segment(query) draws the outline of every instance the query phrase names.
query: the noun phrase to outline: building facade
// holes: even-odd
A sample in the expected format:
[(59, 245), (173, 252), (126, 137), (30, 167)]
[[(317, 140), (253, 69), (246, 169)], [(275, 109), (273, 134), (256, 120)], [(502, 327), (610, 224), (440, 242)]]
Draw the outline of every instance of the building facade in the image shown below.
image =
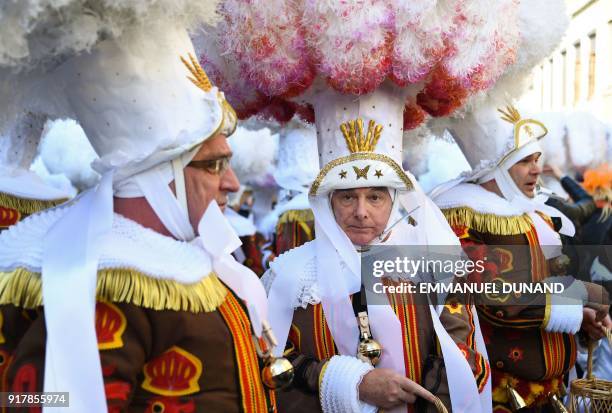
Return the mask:
[(591, 112), (605, 122), (612, 123), (612, 0), (566, 0), (570, 22), (566, 35), (562, 42), (552, 55), (542, 61), (533, 71), (530, 86), (521, 99), (521, 105), (532, 112), (577, 110)]

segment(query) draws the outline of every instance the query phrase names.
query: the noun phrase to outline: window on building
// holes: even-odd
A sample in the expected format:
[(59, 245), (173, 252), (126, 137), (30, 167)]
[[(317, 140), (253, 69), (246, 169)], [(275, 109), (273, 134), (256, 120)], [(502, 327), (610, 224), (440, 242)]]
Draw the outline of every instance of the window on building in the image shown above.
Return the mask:
[(581, 87), (581, 46), (579, 42), (574, 45), (575, 56), (574, 79), (574, 106), (578, 103), (580, 99)]
[(592, 33), (589, 37), (590, 46), (589, 61), (588, 84), (588, 99), (592, 98), (595, 92), (596, 68), (596, 34)]
[(565, 108), (567, 104), (567, 51), (563, 50), (561, 53), (561, 78), (562, 76), (561, 83), (561, 94), (562, 106)]
[(550, 58), (549, 61), (549, 108), (552, 110), (554, 106), (554, 88), (555, 72), (553, 62), (553, 58)]
[(539, 107), (543, 110), (544, 110), (544, 102), (545, 102), (544, 98), (545, 84), (544, 67), (542, 64), (539, 71), (540, 75), (540, 103)]

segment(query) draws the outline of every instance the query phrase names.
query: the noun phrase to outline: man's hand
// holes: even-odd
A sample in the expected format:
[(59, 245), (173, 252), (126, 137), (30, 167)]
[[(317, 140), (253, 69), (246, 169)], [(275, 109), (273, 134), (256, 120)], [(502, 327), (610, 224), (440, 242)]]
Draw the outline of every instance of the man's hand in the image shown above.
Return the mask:
[(412, 404), (415, 402), (417, 397), (421, 397), (435, 404), (435, 397), (428, 391), (421, 386), (389, 369), (377, 368), (367, 373), (363, 378), (359, 386), (359, 399), (367, 403), (383, 409), (390, 409), (399, 405)]
[(596, 340), (603, 338), (606, 334), (605, 329), (612, 329), (612, 321), (609, 314), (605, 314), (605, 315), (602, 319), (601, 315), (596, 310), (591, 308), (585, 307), (583, 310), (583, 319), (581, 327), (588, 335), (591, 339)]
[(545, 164), (543, 167), (543, 173), (545, 174), (554, 176), (556, 179), (560, 181), (563, 176), (563, 174), (561, 170), (557, 167), (553, 165), (549, 164)]

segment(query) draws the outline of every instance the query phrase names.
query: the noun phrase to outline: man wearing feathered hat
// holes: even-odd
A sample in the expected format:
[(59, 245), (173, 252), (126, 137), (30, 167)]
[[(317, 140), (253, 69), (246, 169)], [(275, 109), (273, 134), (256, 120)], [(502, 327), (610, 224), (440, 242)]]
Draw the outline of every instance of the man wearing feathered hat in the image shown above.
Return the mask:
[[(281, 344), (289, 335), (307, 357), (295, 357), (298, 368), (296, 387), (282, 402), (303, 410), (356, 411), (367, 407), (360, 400), (380, 406), (414, 410), (415, 392), (432, 399), (418, 384), (423, 384), (444, 398), (457, 411), (489, 411), (492, 403), (486, 401), (487, 361), (476, 349), (485, 349), (478, 341), (469, 306), (442, 312), (440, 316), (434, 307), (398, 303), (395, 313), (388, 302), (368, 313), (373, 334), (383, 345), (382, 357), (376, 370), (356, 358), (359, 327), (348, 296), (360, 292), (360, 259), (355, 245), (374, 244), (459, 245), (439, 211), (423, 194), (411, 175), (400, 168), (403, 131), (420, 125), (429, 117), (447, 116), (462, 106), (470, 96), (490, 88), (513, 62), (523, 32), (519, 27), (519, 3), (512, 1), (481, 2), (469, 0), (452, 7), (446, 2), (376, 0), (337, 2), (294, 1), (248, 2), (226, 0), (221, 9), (224, 19), (212, 32), (202, 62), (211, 75), (223, 87), (242, 118), (258, 112), (281, 114), (309, 112), (317, 127), (321, 171), (310, 189), (309, 199), (315, 219), (315, 240), (278, 257), (265, 280), (274, 308), (270, 315)], [(344, 191), (348, 205), (358, 199), (361, 205), (385, 201), (388, 208), (355, 209), (361, 218), (352, 223), (355, 214), (340, 215), (341, 205), (332, 206), (332, 198), (339, 202)], [(453, 338), (466, 347), (459, 349), (440, 322), (448, 315), (468, 328)], [(400, 203), (406, 211), (413, 211), (414, 227), (401, 220), (391, 231), (386, 231), (400, 216)], [(391, 380), (393, 385), (367, 385), (382, 375)], [(438, 342), (445, 361), (435, 353)], [(282, 354), (283, 344), (275, 349)]]
[[(53, 100), (80, 123), (99, 156), (93, 167), (103, 175), (100, 184), (66, 205), (29, 217), (0, 235), (0, 304), (24, 310), (34, 317), (27, 329), (4, 318), (1, 331), (3, 366), (9, 365), (2, 391), (69, 391), (69, 411), (82, 412), (126, 411), (263, 412), (274, 405), (273, 394), (264, 388), (264, 381), (274, 388), (278, 365), (269, 356), (262, 376), (258, 354), (266, 356), (274, 340), (267, 325), (266, 293), (254, 273), (236, 262), (230, 254), (240, 243), (222, 214), (229, 192), (237, 190), (238, 182), (228, 164), (231, 151), (225, 139), (236, 128), (236, 116), (220, 91), (212, 85), (193, 57), (194, 50), (181, 16), (196, 20), (205, 5), (170, 2), (152, 5), (142, 14), (117, 15), (130, 4), (99, 10), (100, 16), (78, 3), (58, 22), (53, 12), (48, 20), (40, 19), (47, 33), (70, 33), (64, 25), (100, 17), (99, 25), (110, 23), (121, 35), (105, 35), (82, 53), (62, 53), (40, 72), (58, 87)], [(134, 22), (135, 16), (158, 19), (164, 24)]]
[[(469, 306), (443, 307), (440, 316), (433, 306), (416, 304), (411, 294), (391, 295), (385, 305), (367, 305), (370, 332), (382, 345), (382, 356), (376, 370), (357, 356), (359, 326), (349, 296), (361, 290), (360, 250), (364, 247), (374, 245), (457, 245), (457, 241), (438, 210), (422, 192), (413, 176), (401, 168), (403, 100), (401, 92), (389, 85), (382, 85), (376, 91), (358, 98), (331, 90), (322, 91), (314, 100), (321, 169), (309, 191), (309, 199), (315, 218), (315, 239), (276, 258), (262, 280), (268, 288), (272, 320), (281, 340), (287, 337), (292, 349), (290, 353), (296, 368), (296, 386), (292, 392), (279, 395), (279, 406), (292, 410), (311, 411), (319, 406), (326, 412), (355, 411), (374, 408), (435, 411), (433, 392), (443, 399), (445, 404), (480, 409), (479, 391), (485, 387), (488, 375), (486, 359), (475, 350), (475, 343), (467, 344), (476, 335)], [(412, 225), (402, 218), (400, 207), (410, 212)], [(423, 398), (419, 408), (414, 405), (417, 397)], [(443, 326), (453, 332), (452, 339)], [(275, 350), (282, 355), (283, 346)], [(436, 349), (439, 343), (443, 357)], [(471, 362), (471, 370), (464, 356)]]
[(558, 403), (562, 392), (563, 377), (575, 363), (576, 349), (573, 335), (582, 328), (594, 339), (602, 338), (604, 327), (610, 327), (606, 294), (600, 286), (578, 281), (569, 276), (551, 277), (565, 274), (559, 232), (572, 237), (574, 233), (573, 223), (560, 212), (544, 203), (546, 199), (535, 190), (541, 169), (537, 161), (542, 152), (539, 141), (547, 132), (546, 127), (536, 119), (523, 118), (515, 108), (509, 107), (497, 112), (484, 104), (461, 119), (452, 120), (449, 128), (472, 167), (472, 171), (434, 189), (430, 195), (442, 210), (470, 256), (475, 260), (487, 256), (486, 272), (481, 274), (482, 280), (497, 283), (564, 282), (565, 293), (523, 297), (506, 293), (482, 296), (478, 310), (492, 370), (494, 412), (515, 411), (526, 406), (534, 412), (546, 411), (546, 406)]

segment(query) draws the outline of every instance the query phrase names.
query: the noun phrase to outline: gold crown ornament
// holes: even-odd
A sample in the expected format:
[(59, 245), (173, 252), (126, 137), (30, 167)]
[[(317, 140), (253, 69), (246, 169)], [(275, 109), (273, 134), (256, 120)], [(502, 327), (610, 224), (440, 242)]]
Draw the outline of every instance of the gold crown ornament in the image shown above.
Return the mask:
[[(397, 176), (398, 180), (394, 185), (402, 182), (402, 189), (413, 190), (413, 185), (410, 179), (398, 164), (389, 156), (383, 153), (377, 153), (376, 149), (383, 132), (384, 127), (371, 119), (365, 131), (363, 118), (357, 118), (340, 124), (339, 128), (342, 133), (349, 155), (340, 157), (332, 160), (323, 167), (311, 186), (309, 196), (315, 196), (327, 175), (333, 168), (340, 167), (334, 174), (336, 182), (353, 183), (355, 188), (360, 186), (355, 183), (363, 182), (366, 187), (371, 182), (375, 182), (374, 186), (387, 186), (386, 176)], [(391, 168), (394, 173), (382, 171), (386, 168)], [(370, 161), (371, 163), (365, 164), (360, 161)], [(342, 167), (345, 163), (350, 165)]]
[[(180, 55), (180, 59), (192, 76), (187, 76), (188, 79), (197, 87), (206, 93), (208, 93), (212, 90), (213, 86), (206, 73), (197, 60), (190, 52), (188, 55), (189, 61)], [(220, 127), (217, 132), (227, 136), (229, 136), (233, 134), (237, 126), (238, 117), (235, 111), (227, 101), (222, 92), (217, 92), (217, 98), (223, 110), (223, 119)]]
[(514, 133), (515, 149), (517, 149), (532, 141), (538, 140), (544, 137), (549, 132), (542, 122), (532, 119), (527, 118), (523, 119), (517, 109), (513, 105), (509, 105), (504, 109), (498, 109), (498, 111), (501, 115), (501, 119), (514, 125)]
[(213, 86), (204, 70), (199, 63), (190, 52), (188, 55), (190, 61), (188, 62), (184, 57), (180, 56), (182, 62), (193, 76), (193, 77), (186, 76), (194, 85), (201, 89), (205, 92), (209, 92)]
[(351, 153), (364, 152), (374, 152), (374, 151), (379, 140), (384, 126), (378, 124), (373, 120), (369, 121), (367, 133), (364, 136), (364, 124), (363, 119), (359, 118), (358, 119), (345, 122), (340, 125), (340, 128), (342, 132), (348, 148)]

